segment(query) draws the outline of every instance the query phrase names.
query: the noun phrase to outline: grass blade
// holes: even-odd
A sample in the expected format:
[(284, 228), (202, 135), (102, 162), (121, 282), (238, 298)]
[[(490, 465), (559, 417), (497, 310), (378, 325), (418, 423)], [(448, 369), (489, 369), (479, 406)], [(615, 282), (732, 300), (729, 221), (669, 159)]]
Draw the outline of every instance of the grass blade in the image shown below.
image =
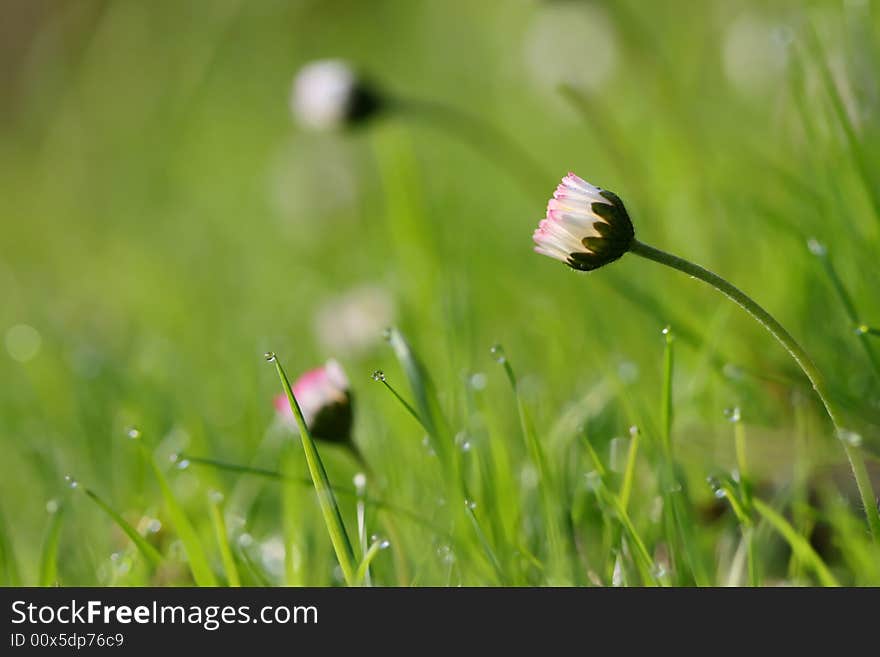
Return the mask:
[(176, 498), (166, 476), (159, 467), (154, 458), (147, 450), (145, 445), (138, 439), (138, 444), (144, 457), (150, 466), (159, 485), (165, 506), (176, 532), (182, 543), (195, 583), (199, 586), (213, 587), (218, 586), (218, 581), (211, 568), (203, 544), (190, 520)]
[(876, 376), (880, 379), (880, 359), (866, 335), (871, 329), (863, 330), (863, 325), (857, 309), (851, 296), (846, 289), (825, 247), (821, 245), (815, 246), (811, 241), (811, 250), (821, 261), (825, 271), (846, 313), (848, 319), (863, 348)]
[(640, 439), (640, 433), (637, 427), (631, 427), (631, 437), (619, 497), (621, 506), (625, 509), (627, 508), (632, 489)]
[(58, 552), (64, 512), (64, 506), (59, 506), (51, 512), (49, 523), (41, 552), (39, 572), (38, 586), (45, 587), (53, 586), (57, 583), (58, 571)]
[[(415, 403), (415, 408), (417, 416), (430, 436), (435, 450), (444, 462), (448, 463), (449, 451), (445, 435), (441, 436), (439, 432), (443, 429), (443, 420), (433, 383), (424, 366), (412, 350), (408, 342), (400, 331), (395, 328), (390, 328), (388, 335), (388, 340), (408, 380)], [(413, 408), (406, 404), (411, 414)]]
[(228, 584), (231, 587), (240, 587), (241, 583), (238, 571), (228, 538), (228, 533), (222, 510), (222, 494), (217, 491), (213, 491), (209, 496), (209, 508), (211, 518), (218, 544), (222, 561)]
[(154, 567), (159, 565), (163, 559), (162, 555), (149, 543), (145, 540), (137, 530), (129, 523), (112, 507), (96, 493), (89, 489), (84, 489), (85, 495), (95, 503), (103, 512), (107, 514), (120, 529), (130, 538), (141, 555)]
[(274, 354), (270, 353), (266, 358), (274, 364), (283, 389), (287, 396), (298, 427), (309, 471), (313, 482), (329, 536), (347, 584), (351, 586), (357, 584), (354, 553), (337, 503), (328, 477), (313, 439), (306, 424), (301, 410), (292, 390), (286, 374), (280, 362)]
[(823, 586), (834, 587), (840, 586), (838, 582), (819, 555), (815, 551), (806, 539), (800, 535), (796, 531), (786, 519), (771, 507), (758, 498), (753, 498), (752, 504), (755, 509), (786, 541), (802, 563), (812, 568), (820, 582)]
[[(447, 475), (447, 479), (453, 480), (447, 482), (454, 493), (461, 498), (457, 500), (464, 504), (468, 518), (474, 528), (476, 536), (490, 564), (494, 569), (499, 581), (505, 582), (507, 578), (499, 560), (476, 516), (473, 511), (471, 496), (468, 491), (467, 482), (462, 479), (458, 481), (454, 480), (455, 475), (449, 474), (457, 464), (449, 462), (444, 471)], [(430, 436), (430, 430), (413, 406), (406, 401), (387, 380), (384, 374), (376, 371), (373, 376), (374, 380), (381, 382), (393, 395), (396, 399)]]
[(369, 585), (368, 581), (369, 569), (371, 563), (378, 554), (389, 545), (387, 540), (382, 539), (380, 540), (374, 540), (365, 552), (362, 560), (357, 569), (355, 579), (358, 586), (366, 584)]
[(810, 51), (817, 66), (821, 80), (834, 112), (838, 123), (843, 131), (848, 146), (853, 156), (857, 171), (862, 180), (876, 219), (880, 220), (880, 193), (875, 182), (871, 165), (856, 129), (850, 117), (829, 65), (827, 55), (813, 24), (807, 21), (805, 25), (806, 46)]
[(521, 428), (529, 455), (538, 473), (539, 480), (540, 496), (546, 525), (547, 539), (550, 555), (557, 570), (556, 574), (568, 577), (567, 553), (563, 543), (559, 511), (560, 506), (556, 489), (556, 484), (549, 469), (528, 408), (521, 394), (513, 368), (501, 345), (494, 345), (491, 350), (493, 358), (503, 367), (513, 392), (517, 405)]
[(699, 586), (707, 586), (709, 581), (696, 547), (696, 540), (691, 522), (690, 507), (684, 486), (678, 481), (677, 470), (672, 447), (673, 399), (673, 374), (674, 360), (673, 337), (672, 330), (668, 327), (663, 330), (665, 340), (663, 385), (661, 409), (661, 426), (660, 445), (664, 463), (661, 473), (662, 496), (664, 501), (664, 511), (667, 515), (667, 530), (672, 533), (668, 536), (670, 546), (677, 545), (689, 567), (695, 584)]

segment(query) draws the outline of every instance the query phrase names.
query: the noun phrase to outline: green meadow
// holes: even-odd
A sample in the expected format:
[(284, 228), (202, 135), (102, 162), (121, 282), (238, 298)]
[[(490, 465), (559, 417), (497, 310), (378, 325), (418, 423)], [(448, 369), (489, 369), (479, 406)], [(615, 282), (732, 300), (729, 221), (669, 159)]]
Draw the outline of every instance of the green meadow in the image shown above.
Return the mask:
[[(880, 540), (868, 529), (877, 501), (860, 495), (847, 454), (880, 491), (880, 12), (872, 2), (430, 0), (8, 2), (0, 50), (0, 585), (545, 586), (880, 586)], [(622, 198), (638, 239), (717, 272), (771, 313), (813, 360), (840, 421), (835, 429), (811, 382), (786, 350), (746, 312), (705, 283), (631, 254), (588, 273), (534, 253), (532, 236), (558, 183), (570, 171)], [(291, 109), (294, 78), (303, 64), (325, 58), (345, 60), (381, 101), (372, 116), (334, 130), (308, 130)], [(276, 411), (274, 400), (300, 373), (336, 359), (350, 380), (353, 423), (350, 443), (321, 440)]]

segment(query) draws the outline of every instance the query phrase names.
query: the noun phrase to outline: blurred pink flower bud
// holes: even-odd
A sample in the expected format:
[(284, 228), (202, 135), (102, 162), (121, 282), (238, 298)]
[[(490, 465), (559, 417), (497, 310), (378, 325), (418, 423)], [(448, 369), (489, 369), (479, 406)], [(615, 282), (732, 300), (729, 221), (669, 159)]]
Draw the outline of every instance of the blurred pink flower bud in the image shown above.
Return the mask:
[[(335, 360), (331, 359), (323, 366), (308, 371), (301, 375), (292, 386), (293, 393), (302, 411), (306, 424), (314, 438), (334, 443), (350, 443), (353, 418), (352, 397), (348, 379), (340, 364)], [(274, 399), (274, 405), (280, 416), (288, 421), (293, 422), (293, 413), (286, 394), (279, 394)]]

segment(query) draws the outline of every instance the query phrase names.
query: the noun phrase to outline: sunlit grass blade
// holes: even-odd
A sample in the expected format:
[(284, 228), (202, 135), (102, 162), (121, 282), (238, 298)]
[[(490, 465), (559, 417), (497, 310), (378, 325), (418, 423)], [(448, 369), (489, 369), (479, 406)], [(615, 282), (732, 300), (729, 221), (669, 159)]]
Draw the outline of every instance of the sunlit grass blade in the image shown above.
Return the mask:
[[(408, 342), (400, 331), (394, 327), (388, 330), (388, 341), (407, 378), (414, 400), (414, 408), (405, 403), (410, 414), (415, 410), (418, 417), (432, 440), (434, 449), (444, 461), (448, 462), (450, 451), (445, 430), (445, 423), (443, 419), (433, 382), (424, 366), (412, 350)], [(403, 401), (398, 394), (398, 400)]]
[(880, 361), (867, 335), (871, 330), (864, 326), (852, 297), (848, 292), (835, 267), (825, 246), (811, 242), (811, 251), (819, 258), (828, 277), (843, 307), (849, 321), (877, 377), (880, 377)]
[[(621, 527), (634, 551), (633, 556), (644, 586), (655, 586), (662, 583), (657, 577), (654, 571), (654, 562), (643, 540), (637, 530), (622, 499), (609, 488), (609, 476), (608, 471), (598, 456), (591, 442), (584, 436), (583, 443), (598, 478), (594, 488), (599, 499), (617, 518)], [(619, 534), (615, 534), (613, 540), (619, 540)]]
[[(307, 581), (307, 566), (304, 556), (307, 552), (302, 529), (310, 510), (308, 506), (313, 502), (309, 493), (315, 488), (310, 477), (294, 477), (293, 473), (301, 472), (303, 463), (299, 457), (302, 453), (295, 442), (291, 441), (283, 446), (278, 457), (280, 471), (278, 479), (280, 486), (281, 530), (285, 546), (284, 567), (284, 584), (288, 586), (304, 586)], [(334, 486), (334, 493), (339, 492)]]
[(553, 574), (567, 580), (570, 575), (569, 566), (561, 528), (561, 505), (557, 488), (557, 484), (549, 467), (531, 415), (519, 388), (517, 379), (511, 364), (501, 345), (494, 345), (491, 350), (492, 356), (503, 368), (516, 400), (521, 429), (529, 455), (538, 474), (540, 495), (545, 522), (549, 554), (555, 570)]
[(484, 553), (498, 578), (499, 582), (503, 585), (508, 582), (508, 577), (495, 551), (482, 528), (479, 521), (474, 512), (474, 502), (469, 499), (465, 499), (465, 510)]
[(298, 427), (308, 467), (328, 533), (347, 585), (357, 585), (354, 553), (330, 482), (314, 441), (307, 426), (298, 402), (293, 393), (287, 376), (280, 362), (274, 354), (267, 354), (267, 359), (274, 364), (283, 389), (287, 396)]
[(709, 581), (701, 557), (697, 551), (696, 538), (692, 525), (691, 508), (683, 482), (679, 481), (672, 445), (673, 401), (673, 371), (674, 363), (673, 334), (668, 326), (662, 331), (665, 339), (663, 384), (661, 410), (661, 427), (660, 444), (663, 463), (660, 479), (664, 504), (664, 512), (671, 521), (667, 523), (667, 529), (673, 532), (668, 538), (671, 546), (675, 545), (688, 565), (695, 584), (699, 586), (707, 586)]
[(269, 587), (274, 584), (259, 564), (255, 562), (248, 552), (244, 547), (239, 547), (238, 554), (246, 572), (249, 577), (257, 586), (264, 587)]
[(383, 539), (379, 539), (373, 541), (365, 552), (356, 572), (355, 580), (357, 585), (369, 585), (369, 569), (370, 565), (375, 558), (381, 551), (389, 546), (388, 540)]
[(83, 493), (90, 499), (105, 513), (110, 517), (113, 521), (132, 541), (139, 553), (154, 567), (159, 565), (163, 559), (162, 555), (151, 544), (147, 542), (139, 532), (129, 523), (111, 506), (101, 497), (91, 489), (86, 488)]
[(753, 498), (752, 503), (755, 509), (786, 541), (802, 562), (813, 570), (822, 585), (833, 587), (840, 585), (821, 558), (805, 538), (798, 534), (788, 521), (770, 506), (758, 498)]
[(58, 553), (62, 526), (65, 513), (65, 508), (59, 505), (51, 511), (49, 522), (42, 548), (40, 559), (38, 586), (45, 587), (56, 585), (58, 579)]
[(621, 506), (625, 509), (627, 509), (632, 490), (640, 438), (640, 432), (637, 427), (632, 427), (631, 432), (631, 437), (625, 466), (619, 496)]
[(218, 586), (218, 581), (212, 569), (203, 544), (195, 528), (177, 499), (169, 483), (167, 478), (142, 440), (138, 437), (136, 441), (142, 456), (153, 473), (159, 486), (165, 507), (171, 522), (183, 546), (194, 581), (198, 586), (213, 587)]
[(241, 583), (237, 567), (229, 541), (227, 529), (222, 507), (222, 494), (217, 491), (212, 491), (209, 495), (209, 510), (228, 585), (232, 587), (240, 587)]
[[(472, 509), (473, 501), (469, 493), (467, 484), (464, 479), (450, 480), (455, 474), (457, 464), (451, 461), (446, 464), (444, 471), (450, 490), (457, 495), (456, 503), (463, 502), (469, 520), (475, 530), (475, 534), (482, 548), (489, 563), (493, 568), (500, 581), (506, 581), (506, 576), (498, 558), (478, 520)], [(395, 398), (430, 436), (430, 429), (418, 412), (396, 390), (387, 380), (384, 374), (376, 371), (373, 376), (374, 380), (379, 381), (392, 393)]]
[[(738, 483), (726, 475), (718, 477), (710, 477), (709, 481), (715, 492), (717, 497), (723, 497), (729, 504), (739, 524), (742, 538), (742, 547), (745, 551), (749, 586), (756, 587), (760, 585), (756, 551), (756, 540), (755, 524), (752, 517), (751, 496), (743, 482), (743, 473), (740, 469), (740, 482)], [(728, 585), (734, 585), (737, 583), (728, 578)]]
[(834, 79), (827, 55), (819, 37), (812, 23), (805, 21), (804, 26), (804, 34), (806, 38), (806, 46), (811, 52), (812, 58), (817, 67), (826, 96), (830, 101), (837, 121), (842, 130), (856, 166), (857, 171), (863, 183), (877, 220), (880, 220), (880, 191), (874, 179), (871, 162), (848, 112), (843, 98)]

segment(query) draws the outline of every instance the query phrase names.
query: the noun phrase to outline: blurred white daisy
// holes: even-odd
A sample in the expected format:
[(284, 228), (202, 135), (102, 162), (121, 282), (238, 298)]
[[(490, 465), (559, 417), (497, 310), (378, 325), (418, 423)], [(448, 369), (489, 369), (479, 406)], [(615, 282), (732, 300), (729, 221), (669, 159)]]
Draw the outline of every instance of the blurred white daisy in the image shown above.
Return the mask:
[(352, 289), (328, 301), (317, 311), (314, 321), (314, 330), (319, 343), (326, 352), (342, 355), (358, 355), (374, 345), (380, 340), (385, 328), (393, 324), (395, 319), (395, 308), (391, 296), (384, 288), (374, 285), (364, 285)]
[(381, 104), (376, 93), (358, 77), (349, 65), (343, 61), (334, 59), (310, 62), (301, 68), (295, 77), (290, 102), (292, 112), (299, 123), (307, 129), (322, 130), (332, 130), (354, 124), (372, 115), (380, 108)]
[(583, 90), (597, 90), (612, 74), (617, 62), (617, 41), (613, 26), (603, 9), (595, 5), (580, 3), (558, 3), (542, 5), (526, 35), (524, 50), (526, 68), (536, 85), (555, 96), (560, 84), (568, 84)]

